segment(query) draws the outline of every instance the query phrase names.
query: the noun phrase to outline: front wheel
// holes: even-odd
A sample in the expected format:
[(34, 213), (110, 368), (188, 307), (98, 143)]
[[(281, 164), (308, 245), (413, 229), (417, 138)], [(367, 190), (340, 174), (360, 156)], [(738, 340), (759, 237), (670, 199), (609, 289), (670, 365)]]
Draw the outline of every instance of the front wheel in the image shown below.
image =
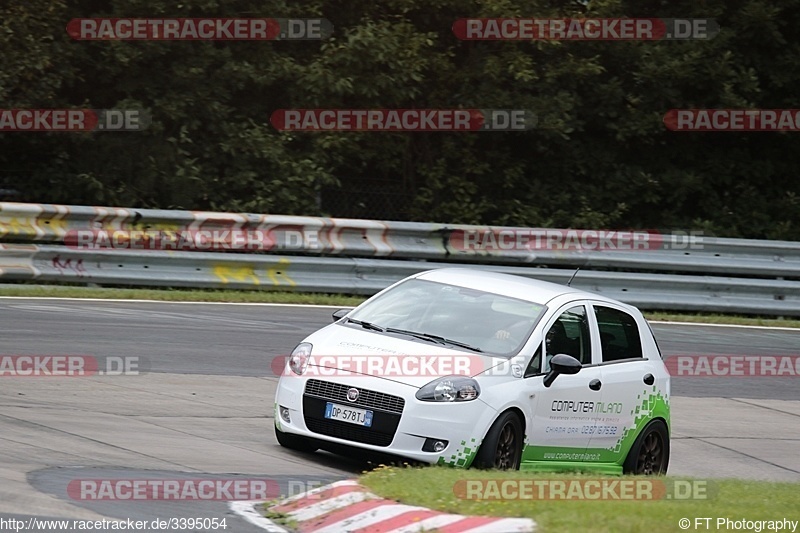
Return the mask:
[(501, 470), (519, 470), (522, 447), (522, 425), (517, 415), (512, 412), (507, 412), (494, 422), (480, 446), (478, 453), (473, 463), (475, 467), (484, 469), (495, 468)]
[(666, 473), (669, 461), (670, 445), (668, 431), (664, 422), (660, 420), (653, 420), (640, 433), (630, 450), (623, 466), (624, 473), (638, 475), (662, 475)]
[(318, 446), (314, 440), (302, 436), (286, 433), (281, 431), (275, 426), (275, 433), (278, 443), (282, 446), (294, 450), (307, 453), (312, 453), (318, 450)]

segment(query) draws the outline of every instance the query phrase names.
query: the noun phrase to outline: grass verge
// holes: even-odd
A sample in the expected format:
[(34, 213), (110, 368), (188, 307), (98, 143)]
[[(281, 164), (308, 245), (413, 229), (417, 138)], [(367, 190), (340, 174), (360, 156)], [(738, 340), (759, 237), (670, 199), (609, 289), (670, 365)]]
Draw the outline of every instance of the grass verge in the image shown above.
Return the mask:
[[(724, 531), (725, 527), (717, 529), (716, 518), (729, 518), (733, 520), (800, 520), (800, 484), (737, 480), (695, 480), (708, 491), (706, 499), (677, 500), (673, 498), (653, 500), (573, 500), (563, 501), (531, 499), (459, 499), (453, 490), (459, 480), (539, 480), (601, 479), (618, 480), (626, 478), (575, 474), (535, 474), (528, 472), (506, 472), (467, 470), (442, 467), (380, 467), (361, 476), (360, 482), (378, 495), (407, 504), (423, 506), (444, 512), (460, 514), (532, 518), (539, 526), (538, 531), (645, 532), (649, 533), (704, 530)], [(694, 519), (714, 517), (707, 530), (702, 522), (696, 527)], [(678, 523), (683, 517), (691, 520), (691, 528), (681, 528)], [(668, 488), (678, 477), (660, 478)], [(679, 483), (689, 479), (680, 477)]]
[(283, 303), (317, 305), (339, 305), (343, 307), (353, 307), (364, 301), (365, 297), (341, 295), (268, 291), (177, 289), (139, 289), (117, 288), (98, 288), (67, 286), (20, 285), (5, 285), (0, 288), (0, 296), (35, 297), (87, 298), (108, 299), (134, 299), (181, 302), (183, 301), (249, 303)]
[(644, 312), (645, 317), (651, 321), (660, 321), (683, 322), (715, 324), (742, 325), (797, 328), (800, 328), (800, 320), (796, 319), (738, 316), (738, 315), (706, 314), (678, 313), (648, 312)]
[(285, 515), (273, 512), (269, 510), (269, 507), (277, 503), (277, 501), (267, 502), (262, 505), (262, 513), (266, 518), (279, 525), (291, 531), (297, 530), (298, 525), (296, 521), (289, 518)]

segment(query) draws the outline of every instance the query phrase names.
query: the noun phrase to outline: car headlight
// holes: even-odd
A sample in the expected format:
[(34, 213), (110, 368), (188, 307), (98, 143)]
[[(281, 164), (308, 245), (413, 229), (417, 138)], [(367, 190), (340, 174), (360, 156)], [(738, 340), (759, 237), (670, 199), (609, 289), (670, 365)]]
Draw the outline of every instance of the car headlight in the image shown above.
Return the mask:
[(307, 368), (313, 346), (309, 343), (300, 343), (293, 351), (289, 360), (289, 367), (295, 374), (300, 375), (304, 374)]
[(417, 399), (424, 401), (448, 402), (461, 401), (470, 401), (476, 399), (480, 394), (480, 388), (478, 382), (472, 378), (461, 376), (448, 376), (433, 381), (420, 388), (415, 395)]

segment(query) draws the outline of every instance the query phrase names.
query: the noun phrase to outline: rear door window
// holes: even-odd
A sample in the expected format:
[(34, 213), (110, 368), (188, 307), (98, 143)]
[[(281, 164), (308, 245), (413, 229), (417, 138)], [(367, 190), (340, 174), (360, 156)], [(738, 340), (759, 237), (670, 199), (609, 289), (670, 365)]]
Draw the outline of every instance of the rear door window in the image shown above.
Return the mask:
[(617, 309), (595, 304), (594, 308), (599, 330), (603, 363), (628, 359), (643, 358), (641, 337), (636, 320), (630, 314)]

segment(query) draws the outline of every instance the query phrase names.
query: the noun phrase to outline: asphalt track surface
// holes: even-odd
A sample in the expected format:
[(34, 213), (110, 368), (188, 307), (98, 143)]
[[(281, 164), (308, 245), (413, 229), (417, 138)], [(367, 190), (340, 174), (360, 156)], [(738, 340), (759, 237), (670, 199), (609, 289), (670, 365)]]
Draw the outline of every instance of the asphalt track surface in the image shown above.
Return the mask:
[[(84, 354), (99, 357), (139, 357), (146, 373), (134, 376), (101, 376), (74, 378), (0, 377), (0, 518), (121, 519), (145, 520), (187, 517), (227, 518), (227, 531), (260, 531), (231, 513), (225, 502), (95, 501), (75, 499), (66, 487), (80, 479), (268, 479), (276, 482), (281, 494), (287, 494), (306, 483), (323, 483), (355, 476), (370, 464), (327, 453), (304, 455), (285, 450), (276, 444), (271, 426), (276, 379), (270, 364), (274, 356), (285, 355), (306, 335), (330, 322), (331, 308), (254, 305), (203, 304), (4, 298), (0, 300), (0, 355)], [(699, 477), (733, 477), (800, 482), (800, 397), (797, 377), (725, 378), (673, 378), (672, 399), (673, 434), (670, 474)], [(713, 354), (732, 355), (800, 355), (800, 331), (770, 329), (668, 324), (652, 325), (664, 356)]]

